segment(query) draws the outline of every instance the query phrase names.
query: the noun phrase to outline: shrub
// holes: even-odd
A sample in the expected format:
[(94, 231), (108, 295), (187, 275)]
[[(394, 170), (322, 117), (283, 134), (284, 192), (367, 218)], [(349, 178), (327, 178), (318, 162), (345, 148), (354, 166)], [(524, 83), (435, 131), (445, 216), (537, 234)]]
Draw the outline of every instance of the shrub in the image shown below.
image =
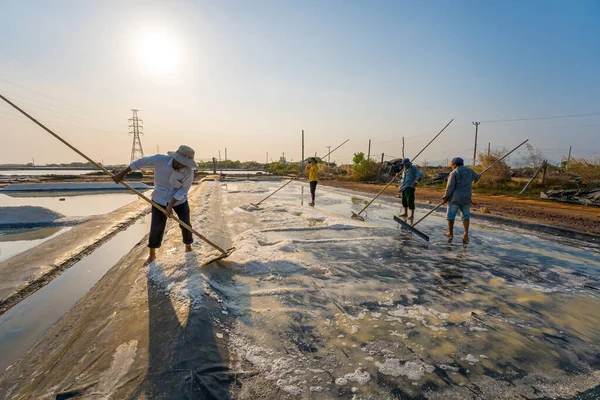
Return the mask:
[(595, 186), (600, 184), (600, 157), (598, 157), (594, 160), (590, 158), (588, 159), (583, 157), (581, 158), (572, 158), (570, 161), (568, 171), (570, 173), (581, 177), (582, 182), (586, 184)]
[(379, 166), (379, 163), (372, 160), (363, 159), (361, 162), (353, 166), (354, 174), (354, 179), (358, 181), (367, 181), (376, 179)]
[[(504, 160), (497, 164), (484, 175), (482, 177), (478, 183), (479, 187), (491, 187), (511, 181), (511, 170)], [(491, 151), (489, 155), (486, 153), (482, 153), (478, 154), (479, 165), (474, 169), (478, 172), (480, 172), (501, 158), (506, 152), (501, 150)]]

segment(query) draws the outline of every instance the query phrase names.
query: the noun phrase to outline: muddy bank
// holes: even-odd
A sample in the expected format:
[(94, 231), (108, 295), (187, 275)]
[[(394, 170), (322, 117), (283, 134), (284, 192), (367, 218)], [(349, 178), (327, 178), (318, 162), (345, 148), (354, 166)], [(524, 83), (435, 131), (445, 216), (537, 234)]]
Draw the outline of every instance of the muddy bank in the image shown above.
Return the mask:
[[(579, 205), (561, 204), (530, 200), (524, 200), (505, 197), (474, 194), (473, 199), (473, 210), (485, 207), (493, 214), (508, 218), (518, 219), (570, 229), (587, 233), (600, 234), (600, 208)], [(371, 194), (375, 194), (381, 190), (384, 185), (368, 184), (354, 182), (333, 180), (323, 180), (318, 182), (323, 185), (357, 191)], [(416, 194), (417, 202), (429, 201), (434, 204), (439, 203), (443, 194), (441, 190), (422, 187), (418, 187)], [(394, 197), (397, 193), (397, 187), (391, 185), (381, 196)]]
[(91, 217), (84, 222), (76, 226), (56, 237), (0, 263), (0, 315), (15, 304), (45, 285), (62, 272), (92, 252), (108, 239), (134, 222), (141, 216), (147, 214), (150, 210), (149, 206), (141, 199), (108, 214)]

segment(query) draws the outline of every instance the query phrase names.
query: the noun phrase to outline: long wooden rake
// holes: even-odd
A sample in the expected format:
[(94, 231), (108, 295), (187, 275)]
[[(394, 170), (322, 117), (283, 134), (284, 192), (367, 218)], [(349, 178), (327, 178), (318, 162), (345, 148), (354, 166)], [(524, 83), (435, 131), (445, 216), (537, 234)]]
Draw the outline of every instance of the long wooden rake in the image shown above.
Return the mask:
[[(364, 206), (364, 208), (357, 213), (351, 211), (352, 215), (351, 218), (356, 220), (365, 221), (365, 219), (361, 215), (385, 190), (391, 185), (402, 172), (401, 171), (394, 175), (394, 176), (377, 194), (368, 204)], [(448, 122), (448, 123), (415, 157), (411, 161), (413, 162), (437, 137), (441, 135), (441, 134), (453, 121), (453, 119)]]
[[(5, 97), (0, 94), (0, 98), (57, 139), (96, 167), (112, 177), (114, 175), (102, 165), (92, 159), (76, 148), (57, 134), (38, 121), (33, 117)], [(206, 265), (215, 261), (228, 257), (235, 250), (235, 246), (226, 250), (220, 247), (174, 215), (169, 216), (180, 225), (221, 253), (221, 254), (211, 259), (203, 264)], [(161, 206), (153, 201), (124, 181), (119, 182), (125, 187), (143, 199), (162, 212), (166, 214), (166, 210)]]
[[(401, 227), (413, 233), (424, 240), (429, 242), (429, 236), (414, 227), (443, 205), (446, 202), (442, 202), (438, 204), (416, 222), (411, 225), (398, 216), (394, 216), (394, 220), (399, 223)], [(480, 177), (498, 163), (503, 160), (523, 145), (528, 142), (528, 138), (525, 141), (499, 159), (494, 162), (480, 173)]]

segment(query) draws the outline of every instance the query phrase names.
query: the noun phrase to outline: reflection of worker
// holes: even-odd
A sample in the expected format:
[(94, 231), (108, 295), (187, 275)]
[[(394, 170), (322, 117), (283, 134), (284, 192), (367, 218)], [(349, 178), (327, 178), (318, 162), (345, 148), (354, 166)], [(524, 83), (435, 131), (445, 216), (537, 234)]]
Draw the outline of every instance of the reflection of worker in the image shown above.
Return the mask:
[(318, 167), (316, 158), (312, 157), (310, 161), (306, 168), (309, 173), (309, 179), (310, 189), (312, 201), (309, 205), (314, 207), (315, 203), (315, 194), (318, 181)]
[(444, 203), (448, 202), (447, 212), (448, 228), (448, 232), (443, 233), (451, 240), (453, 237), (454, 222), (457, 212), (461, 211), (464, 229), (463, 241), (468, 242), (469, 238), (468, 234), (470, 219), (470, 208), (472, 201), (472, 183), (478, 181), (481, 176), (469, 168), (464, 166), (464, 160), (458, 157), (453, 159), (449, 165), (452, 166), (453, 171), (449, 175), (445, 194), (442, 200)]
[[(180, 220), (190, 226), (190, 210), (187, 198), (188, 192), (192, 184), (194, 175), (193, 168), (198, 168), (194, 159), (195, 151), (191, 148), (182, 144), (176, 152), (170, 152), (166, 155), (159, 154), (142, 158), (131, 163), (128, 168), (113, 176), (113, 180), (118, 183), (124, 180), (125, 176), (133, 170), (148, 167), (154, 167), (154, 189), (151, 200), (165, 209), (165, 214), (153, 206), (152, 211), (152, 217), (149, 241), (150, 254), (147, 262), (150, 263), (156, 259), (156, 249), (161, 247), (163, 237), (166, 225), (167, 217), (171, 215), (174, 210)], [(186, 252), (192, 251), (193, 236), (191, 232), (181, 226), (183, 241), (186, 246)]]
[(418, 184), (424, 177), (423, 173), (413, 166), (410, 159), (406, 158), (402, 160), (401, 164), (404, 168), (400, 186), (398, 192), (402, 197), (402, 204), (405, 212), (400, 216), (404, 217), (408, 216), (407, 210), (410, 209), (410, 220), (414, 219), (415, 201), (415, 191)]

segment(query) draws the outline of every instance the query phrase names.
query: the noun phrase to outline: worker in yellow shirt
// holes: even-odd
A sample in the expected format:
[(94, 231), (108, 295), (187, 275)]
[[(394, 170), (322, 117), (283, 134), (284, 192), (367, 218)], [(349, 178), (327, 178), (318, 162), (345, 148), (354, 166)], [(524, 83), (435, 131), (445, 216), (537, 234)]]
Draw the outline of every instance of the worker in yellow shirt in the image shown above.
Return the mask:
[(308, 205), (314, 207), (315, 203), (315, 193), (318, 181), (318, 167), (316, 158), (312, 157), (310, 161), (306, 168), (309, 173), (309, 180), (312, 202)]

